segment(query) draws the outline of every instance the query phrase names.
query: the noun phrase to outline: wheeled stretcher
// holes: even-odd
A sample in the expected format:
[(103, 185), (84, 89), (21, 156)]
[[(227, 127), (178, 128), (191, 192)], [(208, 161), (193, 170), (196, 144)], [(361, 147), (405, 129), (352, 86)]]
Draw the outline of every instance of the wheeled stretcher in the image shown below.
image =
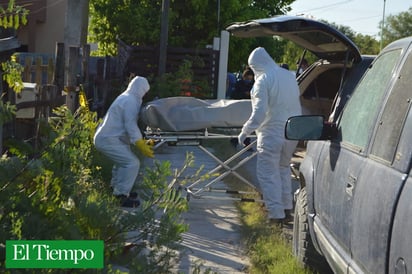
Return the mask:
[[(238, 172), (239, 169), (256, 156), (256, 150), (252, 150), (256, 143), (255, 139), (248, 145), (243, 147), (234, 154), (225, 160), (220, 159), (209, 149), (202, 144), (202, 140), (223, 139), (229, 141), (233, 138), (237, 138), (237, 135), (231, 135), (216, 133), (210, 133), (207, 128), (202, 131), (194, 132), (171, 132), (153, 131), (149, 130), (145, 132), (145, 137), (156, 141), (155, 150), (159, 147), (166, 144), (176, 146), (196, 146), (204, 153), (215, 161), (217, 165), (208, 171), (206, 177), (211, 179), (206, 181), (199, 179), (187, 185), (176, 185), (187, 192), (187, 198), (193, 197), (196, 198), (204, 198), (227, 199), (252, 202), (261, 201), (252, 198), (242, 197), (246, 195), (256, 193), (252, 191), (246, 191), (226, 189), (214, 187), (215, 184), (220, 182), (229, 175), (233, 175), (241, 182), (251, 188), (257, 190), (256, 185), (251, 182), (244, 176)], [(215, 196), (210, 196), (211, 193), (224, 193), (231, 195), (226, 197), (221, 195)], [(249, 136), (253, 138), (255, 136)], [(213, 176), (217, 174), (219, 176)]]
[[(207, 171), (207, 180), (200, 179), (181, 186), (177, 180), (175, 186), (185, 191), (189, 200), (191, 197), (198, 198), (227, 199), (241, 201), (258, 202), (262, 200), (253, 199), (250, 194), (256, 194), (257, 186), (239, 172), (239, 169), (256, 156), (256, 140), (255, 136), (249, 136), (252, 141), (249, 145), (236, 150), (235, 154), (222, 161), (212, 150), (202, 145), (205, 140), (226, 140), (229, 145), (231, 139), (236, 139), (244, 122), (248, 119), (251, 110), (250, 101), (246, 100), (201, 100), (189, 97), (170, 97), (151, 102), (142, 109), (140, 116), (146, 127), (145, 138), (155, 140), (155, 150), (163, 145), (184, 146), (196, 146), (204, 153), (216, 162), (216, 166)], [(233, 175), (250, 190), (229, 189), (215, 186), (229, 175)]]

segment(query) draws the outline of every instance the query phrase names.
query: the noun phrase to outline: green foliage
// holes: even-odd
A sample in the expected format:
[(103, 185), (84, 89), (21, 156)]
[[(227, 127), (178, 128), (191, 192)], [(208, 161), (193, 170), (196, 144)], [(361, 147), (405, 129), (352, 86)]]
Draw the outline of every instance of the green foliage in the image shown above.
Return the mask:
[(16, 92), (18, 93), (24, 88), (22, 78), (21, 76), (24, 69), (23, 66), (16, 62), (16, 59), (14, 55), (12, 55), (10, 60), (1, 63), (2, 70), (3, 72), (3, 79), (8, 85), (11, 88)]
[[(220, 9), (218, 9), (218, 1), (196, 0), (185, 1), (181, 0), (170, 0), (170, 5), (168, 25), (168, 45), (174, 47), (197, 48), (203, 48), (213, 42), (213, 37), (220, 36), (220, 32), (231, 22), (247, 20), (282, 14), (290, 10), (289, 6), (294, 0), (264, 1), (242, 0), (230, 0), (220, 1)], [(130, 45), (143, 45), (158, 46), (160, 37), (162, 1), (153, 1), (143, 0), (137, 1), (125, 0), (121, 1), (115, 0), (90, 0), (89, 42), (98, 42), (99, 48), (98, 55), (116, 55), (118, 38)], [(229, 71), (240, 70), (243, 63), (247, 62), (247, 56), (254, 47), (259, 44), (259, 39), (242, 39), (230, 44), (230, 52)]]
[[(0, 160), (0, 198), (2, 202), (0, 206), (0, 245), (11, 239), (65, 240), (76, 239), (100, 239), (105, 241), (105, 266), (109, 272), (113, 265), (121, 265), (129, 268), (135, 273), (168, 273), (180, 247), (181, 233), (188, 229), (181, 219), (179, 214), (187, 210), (187, 202), (175, 188), (168, 181), (172, 175), (169, 162), (156, 163), (155, 167), (147, 171), (139, 190), (141, 194), (142, 204), (139, 208), (128, 211), (119, 207), (118, 202), (112, 195), (107, 182), (111, 178), (103, 173), (102, 166), (105, 158), (94, 149), (92, 138), (98, 122), (96, 115), (81, 106), (74, 114), (65, 106), (56, 109), (42, 140), (42, 147), (30, 157), (18, 147), (8, 148), (8, 152)], [(4, 268), (4, 256), (1, 252), (0, 267)], [(192, 162), (193, 158), (188, 157), (187, 164), (184, 168)], [(106, 160), (105, 167), (110, 168)]]
[(412, 36), (412, 6), (407, 11), (401, 12), (395, 15), (391, 15), (387, 16), (385, 20), (385, 24), (383, 30), (383, 47), (392, 42), (403, 37)]
[[(21, 6), (15, 5), (15, 0), (9, 1), (6, 9), (0, 6), (0, 28), (10, 29), (8, 28), (18, 29), (22, 23), (22, 25), (27, 24), (27, 20), (28, 10)], [(11, 60), (3, 62), (1, 65), (3, 73), (3, 79), (8, 85), (11, 88), (16, 92), (20, 92), (23, 88), (23, 84), (22, 80), (21, 75), (23, 71), (23, 67), (17, 62), (15, 56), (11, 56)]]
[(355, 32), (354, 30), (347, 26), (342, 25), (338, 25), (334, 23), (326, 22), (328, 21), (324, 21), (322, 22), (330, 25), (335, 28), (341, 32), (355, 43), (355, 44), (359, 49), (362, 54), (373, 55), (375, 55), (379, 53), (379, 43), (376, 39), (369, 35), (363, 35)]
[(5, 123), (12, 120), (15, 114), (16, 110), (16, 109), (15, 105), (11, 105), (10, 102), (8, 102), (4, 103), (2, 99), (3, 96), (0, 96), (0, 126), (1, 126)]
[(191, 96), (201, 98), (212, 98), (213, 96), (210, 86), (205, 79), (197, 78), (194, 77), (193, 69), (193, 65), (203, 66), (200, 59), (196, 59), (192, 61), (185, 59), (179, 67), (176, 72), (165, 73), (161, 76), (156, 77), (152, 79), (148, 79), (152, 82), (150, 91), (149, 92), (145, 99), (151, 100), (154, 98), (161, 98), (177, 96)]
[(285, 63), (289, 65), (289, 69), (292, 70), (297, 70), (297, 61), (301, 59), (304, 55), (304, 57), (308, 62), (310, 64), (317, 60), (318, 58), (308, 51), (305, 52), (305, 50), (291, 41), (287, 41), (284, 45), (283, 50), (283, 55), (279, 58), (281, 59), (274, 59), (276, 60), (280, 60), (276, 62), (279, 63)]
[(376, 55), (380, 52), (380, 47), (379, 43), (376, 39), (369, 35), (355, 34), (357, 35), (353, 38), (353, 42), (357, 45), (359, 49), (362, 54), (371, 55)]
[[(220, 36), (220, 33), (229, 23), (267, 17), (287, 13), (293, 0), (269, 1), (235, 0), (220, 1), (220, 10), (216, 1), (196, 0), (185, 1), (179, 0), (170, 0), (170, 6), (168, 26), (168, 46), (192, 48), (203, 48), (207, 45), (212, 43), (213, 37)], [(137, 1), (124, 0), (120, 2), (116, 0), (90, 0), (91, 18), (89, 26), (89, 41), (99, 43), (99, 55), (116, 55), (118, 38), (131, 45), (144, 45), (157, 46), (160, 39), (161, 11), (162, 1), (149, 1), (145, 0)], [(230, 37), (228, 71), (236, 72), (243, 70), (250, 52), (258, 46), (264, 46), (278, 63), (288, 63), (291, 69), (296, 69), (296, 60), (301, 57), (304, 50), (283, 40), (270, 37), (258, 38), (242, 38)], [(357, 44), (363, 54), (376, 54), (379, 50), (378, 42), (372, 36), (356, 34), (353, 30), (346, 26), (329, 23), (345, 34)], [(400, 23), (395, 25), (404, 28), (399, 32), (406, 37), (408, 26), (407, 13)], [(167, 78), (174, 78), (170, 74), (163, 79), (159, 79), (161, 83), (170, 82)], [(317, 59), (307, 54), (307, 58), (310, 63)], [(392, 33), (398, 33), (396, 27)], [(131, 24), (135, 27), (130, 29)], [(388, 16), (388, 21), (392, 20)]]
[(238, 205), (241, 213), (242, 227), (242, 234), (245, 241), (246, 249), (251, 262), (250, 273), (271, 273), (275, 274), (280, 273), (293, 273), (308, 274), (313, 273), (309, 270), (305, 269), (301, 266), (293, 255), (290, 240), (291, 235), (289, 231), (268, 225), (266, 221), (267, 219), (267, 214), (262, 208), (260, 204), (252, 203), (243, 203)]
[(154, 41), (158, 41), (160, 30), (160, 21), (161, 1), (142, 0), (138, 1), (125, 0), (121, 1), (113, 0), (91, 0), (90, 6), (89, 40), (92, 42), (98, 42), (99, 48), (98, 55), (116, 55), (117, 49), (117, 42), (119, 38), (130, 45), (153, 45)]
[(28, 10), (21, 6), (17, 5), (15, 5), (15, 0), (10, 0), (6, 9), (1, 6), (0, 7), (0, 27), (7, 28), (12, 28), (17, 29), (19, 28), (21, 24), (26, 26), (27, 22), (27, 16), (29, 12)]

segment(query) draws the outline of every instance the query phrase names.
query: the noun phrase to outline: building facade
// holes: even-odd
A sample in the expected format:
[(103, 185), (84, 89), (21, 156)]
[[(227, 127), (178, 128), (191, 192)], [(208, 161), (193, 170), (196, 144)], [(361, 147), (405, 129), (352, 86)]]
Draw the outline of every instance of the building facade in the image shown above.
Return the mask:
[[(29, 10), (28, 22), (25, 26), (21, 26), (16, 33), (21, 45), (18, 51), (51, 54), (55, 54), (56, 44), (62, 42), (71, 45), (78, 45), (85, 44), (87, 40), (88, 12), (88, 0), (16, 0), (16, 5), (21, 6)], [(0, 0), (0, 5), (7, 9), (8, 1)]]

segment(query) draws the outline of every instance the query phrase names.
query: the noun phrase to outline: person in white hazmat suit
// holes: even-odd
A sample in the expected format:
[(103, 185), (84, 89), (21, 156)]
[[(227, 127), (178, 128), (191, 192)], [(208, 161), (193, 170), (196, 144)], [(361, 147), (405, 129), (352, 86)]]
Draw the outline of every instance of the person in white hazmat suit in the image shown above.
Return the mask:
[(279, 67), (263, 47), (258, 47), (251, 52), (248, 59), (248, 63), (255, 75), (255, 82), (252, 89), (251, 94), (252, 113), (243, 126), (241, 132), (238, 137), (239, 144), (243, 144), (247, 136), (254, 132), (256, 133), (257, 141), (257, 177), (263, 196), (265, 206), (268, 211), (269, 222), (275, 224), (281, 224), (285, 222), (293, 207), (292, 184), (291, 180), (290, 161), (298, 142), (285, 139), (284, 133), (284, 129), (287, 119), (292, 116), (301, 115), (301, 107), (299, 97), (300, 93), (295, 77), (289, 71)]
[(114, 100), (97, 129), (94, 136), (94, 144), (97, 150), (101, 152), (113, 161), (111, 185), (114, 194), (120, 201), (120, 205), (124, 207), (136, 207), (140, 204), (135, 192), (131, 193), (140, 168), (140, 162), (138, 158), (131, 149), (131, 145), (135, 145), (145, 157), (154, 157), (153, 148), (143, 137), (138, 125), (138, 117), (144, 95), (149, 91), (150, 87), (147, 78), (136, 76), (129, 83), (127, 89)]

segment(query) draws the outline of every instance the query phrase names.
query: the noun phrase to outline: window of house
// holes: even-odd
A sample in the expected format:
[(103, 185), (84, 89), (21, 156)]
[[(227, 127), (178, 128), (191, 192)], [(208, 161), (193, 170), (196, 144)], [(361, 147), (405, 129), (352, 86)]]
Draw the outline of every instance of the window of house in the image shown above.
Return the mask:
[(339, 125), (343, 143), (347, 143), (361, 152), (365, 151), (367, 145), (375, 124), (382, 102), (384, 96), (386, 92), (393, 74), (394, 68), (400, 56), (401, 49), (383, 53), (375, 62), (372, 67), (368, 70), (352, 95), (343, 112), (338, 127)]

